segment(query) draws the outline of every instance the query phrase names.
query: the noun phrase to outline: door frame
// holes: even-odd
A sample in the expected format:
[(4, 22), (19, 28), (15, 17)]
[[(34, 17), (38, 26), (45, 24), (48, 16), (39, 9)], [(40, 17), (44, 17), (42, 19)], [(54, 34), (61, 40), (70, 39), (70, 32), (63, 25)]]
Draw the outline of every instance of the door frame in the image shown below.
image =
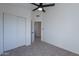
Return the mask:
[[(32, 40), (36, 38), (34, 37), (33, 39), (32, 34), (34, 36), (35, 35), (34, 30), (35, 21), (36, 22), (41, 22), (41, 42), (43, 39), (43, 21), (35, 20), (31, 20), (31, 45), (34, 41)], [(33, 25), (33, 29), (32, 27)]]
[[(34, 36), (36, 40), (35, 34), (36, 36), (35, 29), (36, 25), (38, 24), (35, 23), (40, 23), (40, 27), (41, 25), (41, 21), (35, 21), (34, 24), (34, 31), (35, 35)], [(40, 32), (40, 36), (41, 38), (41, 34)], [(40, 30), (41, 32), (41, 27)]]

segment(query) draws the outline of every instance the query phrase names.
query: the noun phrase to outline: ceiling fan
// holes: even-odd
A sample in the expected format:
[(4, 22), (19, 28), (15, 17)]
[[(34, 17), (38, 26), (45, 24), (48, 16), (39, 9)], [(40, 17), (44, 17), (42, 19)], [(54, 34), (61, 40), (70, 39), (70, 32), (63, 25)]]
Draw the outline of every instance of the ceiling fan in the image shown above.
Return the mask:
[(49, 4), (40, 3), (38, 4), (34, 3), (30, 3), (36, 6), (38, 7), (34, 9), (31, 11), (36, 11), (37, 10), (41, 11), (46, 12), (44, 9), (44, 7), (56, 6), (55, 5), (55, 3)]

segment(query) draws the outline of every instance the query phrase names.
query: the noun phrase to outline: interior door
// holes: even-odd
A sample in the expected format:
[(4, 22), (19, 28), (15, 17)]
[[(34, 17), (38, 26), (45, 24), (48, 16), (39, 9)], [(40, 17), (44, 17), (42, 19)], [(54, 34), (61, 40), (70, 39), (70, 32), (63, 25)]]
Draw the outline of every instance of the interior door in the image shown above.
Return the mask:
[(25, 26), (26, 20), (25, 22), (26, 19), (21, 17), (17, 17), (17, 22), (16, 20), (17, 24), (16, 22), (17, 26), (17, 32), (16, 30), (17, 36), (16, 35), (17, 39), (17, 46), (21, 46), (25, 45), (26, 40), (25, 42), (25, 34), (26, 36), (25, 32), (26, 34), (25, 30)]
[(5, 51), (13, 49), (17, 47), (25, 45), (25, 32), (26, 34), (25, 29), (25, 18), (13, 15), (9, 14), (6, 14), (5, 12), (4, 17), (4, 49)]
[(6, 51), (12, 49), (16, 47), (16, 40), (17, 42), (16, 37), (16, 23), (17, 17), (10, 14), (8, 14), (4, 13), (4, 51)]
[(31, 21), (31, 42), (34, 42), (35, 37), (34, 28), (34, 21)]
[(35, 25), (34, 27), (35, 31), (35, 37), (41, 37), (41, 22), (35, 22), (34, 26)]

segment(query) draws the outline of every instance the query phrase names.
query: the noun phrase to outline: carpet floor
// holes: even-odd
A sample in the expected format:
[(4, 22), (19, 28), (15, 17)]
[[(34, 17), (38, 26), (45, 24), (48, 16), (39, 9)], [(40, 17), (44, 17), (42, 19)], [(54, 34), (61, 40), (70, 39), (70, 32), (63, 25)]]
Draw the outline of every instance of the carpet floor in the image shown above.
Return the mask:
[(15, 49), (8, 51), (7, 50), (3, 56), (79, 56), (79, 55), (76, 54), (65, 50), (57, 47), (44, 42), (40, 41), (34, 41), (36, 42), (32, 43), (33, 44), (29, 46), (25, 46), (19, 47)]

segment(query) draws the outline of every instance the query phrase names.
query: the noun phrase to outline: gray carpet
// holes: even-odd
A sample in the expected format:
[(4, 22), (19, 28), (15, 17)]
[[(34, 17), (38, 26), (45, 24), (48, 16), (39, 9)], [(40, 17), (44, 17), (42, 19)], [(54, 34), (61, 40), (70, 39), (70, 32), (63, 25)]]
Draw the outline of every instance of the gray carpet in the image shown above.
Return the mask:
[(12, 50), (5, 52), (7, 53), (3, 56), (79, 56), (77, 54), (67, 51), (63, 49), (57, 47), (44, 42), (42, 42), (38, 40), (39, 41), (34, 41), (36, 42), (32, 43), (32, 45), (28, 46), (29, 47), (23, 46)]

